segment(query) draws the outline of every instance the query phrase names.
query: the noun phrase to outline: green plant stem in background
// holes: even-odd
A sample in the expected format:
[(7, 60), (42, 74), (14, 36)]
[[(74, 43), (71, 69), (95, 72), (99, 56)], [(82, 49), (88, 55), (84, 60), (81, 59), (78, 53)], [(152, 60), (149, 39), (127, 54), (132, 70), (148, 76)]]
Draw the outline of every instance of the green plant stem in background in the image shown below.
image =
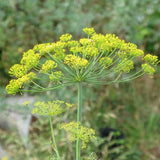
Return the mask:
[(60, 160), (60, 157), (58, 149), (56, 143), (55, 139), (54, 134), (52, 123), (52, 119), (50, 115), (49, 117), (50, 125), (52, 138), (55, 149), (55, 150), (58, 160)]
[[(77, 123), (81, 123), (82, 108), (82, 82), (78, 82), (78, 101), (77, 116)], [(77, 138), (76, 147), (76, 160), (80, 160), (80, 149), (81, 151), (80, 147), (81, 148), (80, 144), (80, 140), (78, 136)]]

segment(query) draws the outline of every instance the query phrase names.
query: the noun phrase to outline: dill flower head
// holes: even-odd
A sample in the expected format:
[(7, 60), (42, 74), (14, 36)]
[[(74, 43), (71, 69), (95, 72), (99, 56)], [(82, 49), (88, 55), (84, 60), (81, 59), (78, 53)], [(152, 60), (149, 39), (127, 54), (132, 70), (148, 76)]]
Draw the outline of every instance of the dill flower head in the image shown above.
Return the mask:
[(42, 66), (42, 70), (41, 71), (45, 73), (49, 73), (51, 71), (55, 68), (57, 67), (57, 63), (56, 63), (52, 60), (47, 60)]
[(159, 63), (158, 58), (157, 56), (152, 56), (154, 55), (147, 54), (143, 59), (147, 64), (154, 65), (155, 66)]
[(89, 36), (91, 36), (95, 34), (96, 33), (94, 29), (95, 28), (85, 28), (83, 29), (84, 33), (85, 33)]
[(143, 66), (142, 67), (145, 73), (149, 73), (147, 74), (152, 75), (155, 73), (155, 69), (150, 65), (146, 63), (141, 65)]
[(43, 43), (45, 44), (38, 44), (34, 46), (33, 51), (37, 52), (38, 53), (42, 56), (53, 51), (54, 51), (54, 46), (56, 45), (48, 43)]
[(81, 69), (87, 67), (88, 63), (88, 60), (83, 58), (81, 58), (71, 54), (70, 54), (66, 56), (64, 62), (66, 64), (71, 67), (77, 69), (75, 68)]
[[(82, 38), (76, 41), (75, 40), (71, 40), (72, 36), (68, 33), (61, 36), (59, 41), (50, 43), (38, 44), (23, 54), (20, 64), (16, 64), (10, 68), (9, 73), (13, 78), (6, 88), (7, 92), (10, 94), (14, 94), (22, 90), (27, 92), (27, 90), (23, 90), (25, 85), (32, 87), (32, 91), (36, 92), (50, 90), (59, 88), (64, 86), (68, 86), (78, 82), (88, 83), (95, 84), (107, 84), (118, 83), (127, 81), (132, 80), (141, 76), (145, 74), (152, 75), (155, 73), (157, 64), (159, 63), (158, 57), (150, 54), (144, 55), (144, 52), (140, 49), (138, 49), (136, 45), (132, 43), (122, 40), (114, 34), (97, 34), (93, 28), (86, 28), (82, 30), (89, 36), (86, 38)], [(33, 78), (29, 77), (28, 72), (36, 73), (36, 78), (32, 77)], [(139, 60), (144, 61), (140, 68), (137, 64)], [(40, 79), (44, 79), (44, 83), (39, 83)], [(49, 87), (47, 86), (51, 81), (53, 86)], [(16, 81), (18, 83), (15, 85)]]
[(40, 56), (41, 58), (40, 54), (35, 53), (33, 50), (30, 50), (24, 53), (20, 63), (24, 65), (29, 69), (31, 69), (37, 66), (39, 62)]
[(39, 101), (34, 104), (34, 108), (33, 108), (31, 113), (33, 114), (37, 114), (45, 116), (49, 115), (48, 116), (58, 115), (64, 112), (73, 106), (73, 105), (69, 103), (65, 103), (64, 101), (56, 100), (54, 101), (48, 101), (47, 103), (43, 101)]
[(28, 70), (28, 67), (23, 65), (17, 64), (14, 65), (10, 68), (9, 73), (12, 77), (14, 76), (18, 78), (22, 77), (23, 75), (27, 74)]
[(61, 83), (62, 79), (63, 81), (64, 74), (60, 71), (55, 71), (57, 72), (52, 72), (49, 77), (50, 82), (52, 82), (56, 84), (59, 83)]
[(12, 79), (6, 87), (6, 92), (7, 90), (8, 94), (10, 94), (14, 95), (21, 90), (24, 86), (26, 84), (31, 81), (31, 80), (36, 78), (36, 74), (32, 72), (29, 73), (25, 75), (20, 78), (16, 79)]
[(116, 70), (120, 70), (118, 71), (120, 72), (124, 72), (129, 73), (131, 69), (135, 68), (134, 67), (133, 62), (132, 60), (127, 60), (129, 59), (125, 58), (121, 60), (123, 61), (117, 65), (117, 69), (114, 71), (116, 72)]
[(87, 146), (87, 145), (91, 139), (96, 139), (95, 135), (95, 131), (94, 130), (83, 126), (79, 123), (75, 122), (71, 122), (69, 123), (62, 123), (59, 128), (62, 129), (64, 129), (69, 135), (70, 140), (72, 141), (76, 141), (78, 137), (80, 140), (81, 138), (82, 144), (82, 149), (86, 148)]
[(62, 42), (66, 42), (70, 40), (71, 40), (72, 36), (72, 35), (67, 33), (67, 34), (62, 35), (60, 38), (60, 39)]
[(99, 53), (98, 49), (96, 47), (90, 46), (88, 44), (88, 46), (84, 48), (83, 54), (87, 57), (96, 57)]
[(102, 57), (99, 61), (99, 63), (103, 65), (105, 67), (110, 66), (112, 63), (113, 62), (111, 58), (109, 57)]

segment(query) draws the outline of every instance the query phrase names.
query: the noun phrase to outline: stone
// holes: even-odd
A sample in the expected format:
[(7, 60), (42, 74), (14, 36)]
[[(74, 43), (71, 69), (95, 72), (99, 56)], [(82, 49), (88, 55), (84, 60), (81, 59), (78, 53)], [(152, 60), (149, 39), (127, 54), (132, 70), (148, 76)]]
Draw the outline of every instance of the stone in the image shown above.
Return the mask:
[(26, 106), (24, 106), (21, 104), (27, 101), (30, 101), (31, 105), (35, 100), (35, 98), (34, 97), (22, 96), (13, 96), (15, 97), (10, 97), (5, 100), (0, 104), (0, 108), (2, 108), (2, 110), (0, 113), (0, 127), (5, 130), (12, 132), (13, 131), (17, 131), (21, 138), (24, 145), (27, 147), (27, 142), (29, 131), (31, 121), (32, 117), (32, 116), (28, 107)]

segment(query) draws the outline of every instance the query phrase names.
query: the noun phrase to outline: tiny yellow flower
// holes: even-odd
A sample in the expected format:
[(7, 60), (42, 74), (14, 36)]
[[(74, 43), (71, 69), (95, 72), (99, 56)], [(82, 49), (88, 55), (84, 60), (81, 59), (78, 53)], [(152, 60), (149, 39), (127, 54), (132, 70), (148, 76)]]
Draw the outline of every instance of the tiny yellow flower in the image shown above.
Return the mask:
[(56, 83), (54, 84), (61, 83), (59, 82), (63, 79), (64, 75), (61, 71), (55, 71), (57, 72), (52, 72), (49, 77), (49, 80), (54, 83)]
[(96, 57), (99, 53), (98, 49), (96, 47), (90, 46), (88, 46), (84, 48), (83, 53), (86, 57)]
[(72, 35), (67, 33), (68, 34), (64, 34), (60, 37), (60, 41), (65, 42), (69, 41), (70, 39), (71, 41)]
[(10, 94), (15, 95), (18, 91), (19, 93), (19, 91), (23, 86), (25, 84), (29, 82), (33, 79), (36, 78), (36, 74), (32, 72), (29, 73), (25, 75), (20, 78), (16, 79), (12, 79), (6, 87), (6, 90), (8, 94)]
[(125, 58), (121, 60), (117, 66), (116, 70), (115, 69), (115, 73), (117, 71), (122, 72), (129, 73), (131, 69), (135, 68), (134, 67), (134, 64), (132, 60), (127, 60), (129, 59)]
[(14, 65), (10, 68), (9, 73), (11, 76), (15, 76), (15, 77), (19, 78), (26, 74), (27, 74), (28, 70), (28, 67), (24, 65), (16, 64)]
[(27, 101), (21, 104), (24, 105), (24, 106), (29, 104), (30, 102), (31, 101)]
[(50, 72), (55, 68), (57, 67), (57, 63), (52, 60), (47, 60), (42, 66), (42, 70), (41, 71), (45, 73), (49, 73)]
[(91, 45), (95, 44), (94, 43), (94, 41), (92, 39), (82, 38), (78, 41), (84, 46)]
[(83, 29), (84, 33), (85, 33), (89, 36), (91, 36), (95, 34), (96, 33), (94, 29), (95, 28), (85, 28)]
[(157, 65), (159, 61), (158, 62), (158, 57), (150, 54), (148, 54), (142, 59), (147, 63), (153, 65)]
[(68, 47), (76, 47), (80, 46), (79, 42), (74, 40), (70, 40), (72, 41), (68, 41), (67, 44)]
[(151, 66), (149, 64), (145, 63), (146, 64), (142, 64), (142, 69), (145, 71), (143, 72), (150, 74), (148, 75), (153, 75), (155, 73), (155, 69)]
[(75, 68), (81, 69), (87, 67), (88, 63), (88, 60), (80, 57), (75, 56), (75, 55), (70, 54), (66, 56), (64, 62), (66, 64), (71, 67), (77, 69)]
[(99, 61), (99, 63), (103, 65), (105, 67), (107, 67), (111, 65), (113, 61), (110, 57), (102, 57)]
[(30, 50), (24, 53), (20, 63), (24, 65), (29, 69), (31, 69), (37, 66), (41, 57), (40, 54), (36, 53), (35, 52), (34, 50)]

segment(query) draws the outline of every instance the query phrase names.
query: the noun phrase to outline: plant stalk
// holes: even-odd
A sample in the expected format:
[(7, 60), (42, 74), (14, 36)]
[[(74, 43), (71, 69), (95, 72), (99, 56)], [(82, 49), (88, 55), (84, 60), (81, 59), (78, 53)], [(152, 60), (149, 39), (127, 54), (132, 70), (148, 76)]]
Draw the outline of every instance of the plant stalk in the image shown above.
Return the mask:
[[(81, 123), (82, 108), (82, 82), (78, 82), (78, 101), (77, 116), (77, 123)], [(81, 148), (80, 141), (79, 137), (77, 137), (76, 148), (76, 160), (80, 160), (81, 158), (80, 159)]]
[(52, 120), (51, 116), (49, 116), (50, 126), (51, 130), (51, 134), (53, 142), (55, 149), (55, 150), (58, 160), (60, 160), (60, 156), (59, 153), (56, 143), (54, 135), (53, 125), (52, 124)]

